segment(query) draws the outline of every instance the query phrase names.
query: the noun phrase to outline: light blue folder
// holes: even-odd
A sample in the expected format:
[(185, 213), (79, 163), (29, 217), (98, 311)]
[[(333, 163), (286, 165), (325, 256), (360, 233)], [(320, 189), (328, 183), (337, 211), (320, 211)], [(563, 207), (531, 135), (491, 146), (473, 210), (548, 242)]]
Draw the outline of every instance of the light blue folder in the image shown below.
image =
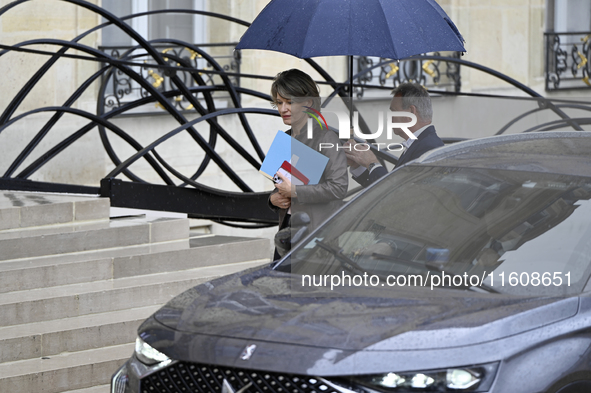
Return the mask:
[(328, 162), (329, 158), (293, 138), (282, 131), (278, 131), (265, 158), (260, 169), (262, 174), (271, 179), (285, 160), (297, 169), (309, 179), (309, 184), (318, 184)]

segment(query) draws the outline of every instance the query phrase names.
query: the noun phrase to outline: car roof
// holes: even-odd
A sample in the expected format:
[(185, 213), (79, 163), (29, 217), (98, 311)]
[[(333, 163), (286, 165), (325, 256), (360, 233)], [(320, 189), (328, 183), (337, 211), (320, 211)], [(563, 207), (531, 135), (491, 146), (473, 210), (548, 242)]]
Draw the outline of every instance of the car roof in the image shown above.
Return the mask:
[(411, 164), (423, 164), (439, 166), (486, 168), (562, 174), (591, 177), (591, 132), (582, 131), (576, 132), (560, 131), (556, 132), (541, 132), (504, 135), (471, 140), (457, 143), (433, 150), (425, 154)]

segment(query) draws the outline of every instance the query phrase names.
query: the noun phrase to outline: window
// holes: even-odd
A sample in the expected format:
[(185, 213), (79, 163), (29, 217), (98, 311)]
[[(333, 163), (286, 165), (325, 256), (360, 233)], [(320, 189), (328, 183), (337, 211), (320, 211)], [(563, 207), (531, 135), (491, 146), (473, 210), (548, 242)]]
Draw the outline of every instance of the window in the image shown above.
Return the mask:
[[(215, 60), (222, 68), (239, 72), (239, 59), (234, 57), (232, 44), (209, 45), (209, 18), (203, 15), (180, 12), (170, 12), (136, 17), (123, 20), (146, 40), (173, 39), (200, 47), (200, 49), (213, 56)], [(119, 17), (160, 10), (205, 10), (207, 0), (103, 0), (103, 7), (107, 10)], [(146, 96), (146, 91), (138, 82), (116, 69), (113, 73), (103, 75), (102, 93), (105, 111), (142, 98)], [(116, 58), (127, 56), (136, 63), (155, 63), (143, 48), (133, 48), (138, 44), (117, 26), (110, 26), (103, 29), (101, 50)], [(174, 64), (178, 64), (174, 57), (189, 62), (189, 66), (199, 69), (210, 69), (214, 67), (205, 57), (181, 44), (165, 42), (153, 42), (152, 46), (164, 55), (164, 61)], [(158, 68), (151, 69), (146, 67), (132, 66), (131, 68), (155, 88), (163, 92), (177, 87), (171, 85), (170, 76)], [(125, 114), (156, 113), (162, 110), (161, 106), (151, 103), (133, 109)], [(184, 111), (193, 109), (193, 105), (184, 96), (170, 97), (171, 104)], [(220, 83), (219, 76), (203, 73), (203, 84), (213, 84)], [(189, 88), (199, 83), (186, 73), (181, 78)], [(227, 106), (226, 97), (222, 91), (211, 93), (217, 99), (221, 99), (219, 105)], [(214, 48), (215, 56), (209, 51)], [(239, 78), (235, 78), (236, 85)]]
[(559, 33), (574, 32), (586, 32), (591, 31), (591, 2), (588, 0), (547, 0), (546, 7), (547, 14), (546, 23), (546, 31)]
[[(135, 18), (125, 21), (145, 38), (149, 40), (160, 38), (173, 38), (192, 43), (202, 44), (207, 42), (207, 20), (205, 16), (174, 13), (160, 14)], [(205, 10), (205, 0), (147, 0), (103, 0), (103, 7), (107, 10), (120, 17), (143, 12), (167, 9), (182, 9)], [(132, 46), (132, 39), (114, 25), (103, 29), (102, 46)]]

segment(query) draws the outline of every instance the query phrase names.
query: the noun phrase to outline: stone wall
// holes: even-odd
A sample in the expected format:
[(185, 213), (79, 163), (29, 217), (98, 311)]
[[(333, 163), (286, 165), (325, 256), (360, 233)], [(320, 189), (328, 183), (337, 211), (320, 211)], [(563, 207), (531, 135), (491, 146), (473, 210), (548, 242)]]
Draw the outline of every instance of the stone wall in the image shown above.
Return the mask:
[[(545, 0), (496, 0), (492, 1), (474, 0), (438, 0), (438, 1), (458, 27), (466, 40), (465, 45), (467, 52), (463, 59), (481, 64), (503, 73), (543, 93), (544, 75), (544, 58)], [(508, 90), (512, 88), (496, 78), (474, 70), (464, 70), (462, 74), (462, 90), (478, 92)]]

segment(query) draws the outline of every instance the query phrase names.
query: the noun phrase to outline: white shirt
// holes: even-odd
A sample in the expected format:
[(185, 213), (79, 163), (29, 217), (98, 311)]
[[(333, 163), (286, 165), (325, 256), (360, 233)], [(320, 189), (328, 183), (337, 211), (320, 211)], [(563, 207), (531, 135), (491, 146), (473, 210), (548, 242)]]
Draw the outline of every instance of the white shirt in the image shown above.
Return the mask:
[[(407, 150), (416, 140), (417, 139), (412, 139), (410, 138), (405, 141), (401, 143)], [(413, 134), (418, 138), (421, 133), (431, 126), (431, 124), (429, 124), (425, 126), (414, 132)]]

